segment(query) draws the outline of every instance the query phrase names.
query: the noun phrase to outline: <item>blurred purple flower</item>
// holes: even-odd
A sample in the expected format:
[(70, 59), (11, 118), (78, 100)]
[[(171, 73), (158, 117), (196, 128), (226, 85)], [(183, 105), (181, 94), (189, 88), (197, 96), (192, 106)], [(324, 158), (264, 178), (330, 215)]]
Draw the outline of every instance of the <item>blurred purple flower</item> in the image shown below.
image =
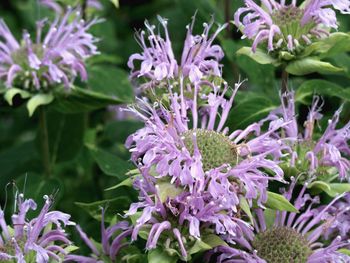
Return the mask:
[(65, 262), (93, 263), (104, 263), (107, 257), (112, 262), (117, 262), (116, 258), (120, 250), (124, 247), (129, 243), (123, 242), (125, 238), (131, 235), (132, 230), (127, 221), (119, 222), (105, 229), (104, 215), (105, 217), (105, 211), (103, 208), (102, 212), (101, 227), (101, 236), (102, 248), (100, 249), (91, 241), (83, 231), (79, 225), (76, 226), (78, 232), (81, 238), (85, 243), (91, 250), (92, 254), (90, 257), (86, 256), (71, 254), (65, 258)]
[[(161, 35), (155, 33), (155, 26), (150, 24), (146, 20), (145, 25), (147, 29), (147, 34), (144, 30), (136, 34), (137, 40), (144, 52), (131, 55), (128, 62), (128, 66), (131, 70), (131, 78), (138, 78), (145, 77), (146, 83), (142, 85), (142, 89), (153, 87), (163, 80), (167, 83), (171, 80), (179, 78), (182, 80), (188, 78), (191, 83), (197, 83), (201, 80), (206, 79), (210, 76), (217, 76), (221, 77), (221, 66), (218, 62), (223, 58), (224, 54), (220, 46), (212, 43), (217, 36), (226, 26), (226, 24), (218, 28), (212, 36), (208, 35), (214, 23), (213, 19), (209, 24), (203, 23), (204, 30), (201, 35), (193, 35), (193, 29), (195, 18), (194, 16), (191, 24), (187, 26), (187, 33), (181, 57), (181, 62), (177, 61), (174, 54), (167, 27), (167, 20), (159, 16), (158, 19), (165, 32), (165, 39)], [(135, 67), (134, 63), (135, 59), (141, 61), (140, 68)]]
[[(130, 136), (126, 143), (132, 154), (132, 159), (139, 167), (143, 178), (136, 180), (134, 186), (139, 192), (140, 202), (133, 204), (127, 215), (134, 215), (138, 209), (142, 209), (142, 214), (137, 221), (131, 238), (136, 239), (138, 232), (144, 225), (151, 224), (152, 226), (147, 245), (148, 249), (155, 248), (161, 233), (166, 230), (172, 232), (180, 245), (183, 258), (187, 256), (181, 240), (189, 237), (200, 238), (202, 230), (212, 229), (216, 234), (229, 236), (226, 241), (230, 242), (230, 236), (242, 235), (242, 231), (249, 231), (249, 226), (240, 217), (238, 212), (240, 199), (244, 197), (251, 206), (253, 199), (257, 199), (259, 205), (265, 202), (267, 197), (266, 190), (269, 180), (278, 180), (283, 181), (283, 173), (276, 160), (280, 157), (282, 148), (279, 140), (270, 139), (270, 135), (285, 124), (279, 120), (273, 122), (268, 132), (261, 133), (259, 124), (255, 123), (243, 130), (238, 130), (230, 133), (225, 123), (239, 85), (237, 84), (230, 99), (224, 99), (228, 86), (220, 94), (217, 88), (204, 99), (209, 103), (198, 110), (197, 104), (198, 88), (194, 91), (193, 100), (184, 99), (182, 90), (180, 96), (169, 89), (170, 111), (160, 103), (156, 103), (152, 106), (145, 100), (141, 101), (141, 109), (130, 108), (145, 122), (145, 127)], [(190, 235), (179, 232), (185, 225)], [(267, 175), (263, 170), (269, 170), (274, 176)]]
[(63, 18), (57, 18), (51, 23), (48, 31), (45, 37), (42, 37), (42, 32), (47, 20), (45, 19), (37, 22), (36, 40), (32, 41), (28, 32), (24, 32), (21, 44), (16, 40), (3, 20), (0, 20), (0, 79), (4, 81), (7, 87), (17, 86), (23, 89), (32, 90), (46, 89), (53, 85), (63, 83), (66, 88), (70, 87), (76, 76), (79, 74), (82, 80), (87, 80), (87, 74), (84, 63), (84, 60), (98, 53), (95, 43), (97, 39), (86, 31), (92, 26), (101, 21), (95, 18), (89, 22), (84, 22), (81, 18), (80, 12), (69, 8)]
[(310, 44), (315, 39), (321, 38), (328, 35), (331, 28), (337, 29), (338, 25), (336, 15), (334, 8), (344, 14), (350, 14), (350, 4), (349, 0), (339, 0), (335, 1), (323, 0), (315, 0), (305, 1), (305, 5), (297, 6), (296, 0), (288, 1), (282, 0), (278, 1), (274, 0), (261, 0), (261, 6), (257, 4), (254, 0), (245, 0), (245, 7), (239, 8), (235, 14), (234, 19), (236, 26), (243, 31), (243, 37), (254, 40), (252, 50), (255, 52), (258, 45), (265, 42), (269, 51), (282, 48), (291, 51), (295, 50), (300, 44)]
[[(52, 260), (61, 262), (64, 257), (67, 253), (63, 248), (71, 243), (68, 239), (67, 235), (61, 225), (76, 225), (70, 221), (70, 215), (57, 211), (48, 212), (53, 201), (48, 197), (44, 195), (45, 203), (38, 216), (27, 222), (26, 214), (30, 210), (35, 210), (37, 207), (36, 203), (31, 199), (22, 200), (24, 195), (20, 194), (17, 199), (17, 204), (18, 212), (12, 215), (12, 226), (7, 225), (4, 218), (4, 211), (0, 209), (0, 227), (2, 230), (2, 235), (0, 235), (0, 261), (15, 260), (19, 263), (31, 262), (46, 263)], [(10, 233), (10, 226), (14, 230)]]
[[(285, 135), (289, 138), (296, 138), (296, 141), (291, 145), (290, 166), (300, 168), (301, 172), (307, 172), (312, 174), (321, 175), (324, 173), (324, 168), (334, 167), (338, 171), (340, 180), (350, 180), (349, 169), (350, 171), (350, 161), (347, 159), (350, 155), (350, 148), (348, 142), (350, 138), (350, 121), (344, 127), (337, 129), (336, 128), (342, 108), (336, 111), (332, 119), (328, 121), (328, 125), (322, 136), (318, 139), (314, 140), (314, 134), (315, 122), (322, 118), (321, 109), (320, 98), (315, 96), (306, 121), (304, 125), (305, 128), (303, 134), (299, 133), (296, 117), (295, 107), (294, 92), (289, 92), (281, 96), (282, 107), (272, 112), (266, 119), (270, 121), (278, 119), (282, 116), (285, 121), (289, 121), (288, 125), (284, 126)], [(307, 171), (302, 171), (303, 167), (308, 167)]]
[[(284, 195), (290, 202), (295, 195), (294, 205), (299, 211), (299, 213), (282, 211), (276, 211), (273, 225), (266, 223), (266, 217), (271, 218), (271, 215), (266, 213), (261, 208), (255, 209), (254, 226), (254, 234), (243, 238), (234, 238), (236, 244), (233, 248), (229, 247), (219, 247), (209, 253), (217, 256), (217, 262), (245, 262), (256, 263), (279, 262), (299, 262), (316, 263), (337, 262), (341, 263), (350, 262), (350, 256), (338, 252), (339, 249), (349, 246), (349, 241), (342, 241), (340, 236), (330, 239), (324, 240), (322, 236), (324, 232), (330, 227), (336, 215), (332, 218), (324, 219), (333, 204), (343, 196), (341, 195), (332, 200), (329, 204), (321, 209), (313, 208), (314, 205), (319, 203), (319, 196), (312, 197), (305, 193), (308, 184), (306, 182), (299, 191), (295, 190), (296, 186), (296, 180), (291, 177), (291, 185)], [(339, 215), (344, 211), (338, 211)]]
[[(57, 13), (62, 14), (64, 10), (63, 9), (57, 0), (41, 0), (38, 2), (43, 5), (50, 9), (51, 9)], [(87, 0), (87, 7), (93, 8), (97, 10), (101, 10), (103, 9), (103, 5), (101, 4), (99, 0)]]

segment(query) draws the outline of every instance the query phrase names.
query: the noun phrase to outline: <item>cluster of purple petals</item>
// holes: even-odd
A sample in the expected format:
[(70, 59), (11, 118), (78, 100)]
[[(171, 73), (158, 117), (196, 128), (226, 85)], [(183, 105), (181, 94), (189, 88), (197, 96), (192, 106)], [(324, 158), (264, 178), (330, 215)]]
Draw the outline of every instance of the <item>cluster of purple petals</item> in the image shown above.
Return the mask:
[(102, 251), (96, 247), (96, 245), (90, 240), (86, 234), (78, 224), (76, 227), (78, 232), (81, 238), (85, 243), (92, 251), (92, 256), (85, 256), (81, 255), (71, 254), (65, 257), (65, 262), (91, 263), (104, 263), (103, 258), (109, 258), (113, 262), (117, 262), (116, 258), (118, 254), (122, 248), (128, 245), (128, 243), (124, 242), (123, 243), (124, 239), (131, 235), (132, 230), (129, 225), (128, 222), (124, 221), (119, 222), (106, 228), (104, 220), (105, 210), (102, 211), (101, 228), (101, 235)]
[(44, 27), (48, 23), (46, 19), (37, 22), (36, 31), (36, 36), (33, 41), (28, 32), (24, 31), (22, 40), (20, 42), (16, 40), (3, 20), (0, 20), (0, 79), (5, 82), (7, 87), (11, 87), (15, 85), (25, 89), (33, 88), (38, 90), (52, 85), (63, 84), (68, 88), (79, 74), (82, 80), (87, 80), (87, 74), (84, 62), (89, 57), (98, 53), (97, 48), (95, 44), (97, 40), (93, 35), (87, 32), (89, 28), (101, 20), (95, 19), (88, 22), (83, 21), (79, 11), (69, 8), (63, 17), (58, 17), (51, 23), (49, 23), (49, 28), (45, 36), (42, 36)]
[[(322, 104), (319, 97), (315, 96), (304, 125), (304, 131), (299, 131), (296, 116), (295, 107), (294, 92), (289, 92), (282, 95), (281, 98), (282, 106), (276, 110), (270, 113), (270, 115), (266, 118), (271, 121), (281, 117), (290, 123), (284, 127), (285, 136), (295, 141), (290, 150), (290, 166), (295, 167), (299, 161), (307, 160), (309, 163), (309, 173), (314, 174), (319, 167), (334, 167), (338, 171), (340, 180), (350, 180), (349, 172), (350, 168), (350, 162), (348, 158), (350, 155), (350, 148), (347, 141), (350, 139), (350, 122), (341, 128), (337, 128), (342, 107), (335, 112), (332, 119), (328, 120), (328, 126), (320, 138), (316, 141), (314, 141), (313, 134), (316, 126), (316, 122), (322, 118), (321, 110)], [(297, 150), (297, 145), (302, 145), (302, 148), (309, 144), (310, 148), (304, 156), (298, 156)], [(276, 135), (279, 137), (282, 135)]]
[[(261, 43), (267, 43), (269, 51), (280, 48), (284, 43), (290, 52), (298, 46), (300, 41), (310, 44), (313, 38), (321, 38), (329, 34), (328, 29), (332, 28), (337, 29), (338, 25), (335, 10), (339, 10), (343, 14), (350, 14), (350, 4), (348, 0), (338, 0), (334, 1), (324, 0), (311, 0), (306, 2), (304, 7), (298, 6), (296, 0), (287, 1), (283, 0), (261, 0), (261, 5), (252, 0), (245, 0), (245, 7), (241, 7), (236, 11), (234, 19), (236, 26), (242, 30), (245, 37), (253, 40), (252, 50), (256, 51), (257, 46)], [(302, 12), (299, 23), (300, 28), (311, 25), (310, 30), (304, 34), (298, 39), (290, 32), (286, 36), (280, 26), (286, 24), (276, 22), (275, 15), (283, 12), (289, 9), (294, 9)]]
[[(189, 78), (191, 83), (197, 83), (207, 76), (221, 76), (221, 69), (220, 60), (223, 58), (224, 54), (220, 46), (212, 43), (220, 31), (224, 29), (226, 25), (220, 26), (213, 35), (210, 35), (210, 31), (213, 25), (213, 19), (209, 24), (203, 23), (204, 30), (201, 35), (193, 35), (193, 30), (195, 19), (194, 17), (191, 24), (187, 26), (187, 34), (185, 40), (180, 62), (178, 62), (173, 51), (172, 46), (167, 27), (167, 20), (161, 17), (157, 17), (164, 31), (165, 37), (162, 37), (160, 33), (155, 33), (156, 26), (150, 24), (146, 20), (145, 25), (147, 29), (147, 34), (144, 30), (136, 34), (137, 40), (143, 51), (142, 53), (138, 53), (131, 55), (128, 62), (128, 66), (131, 70), (131, 78), (139, 78), (144, 77), (148, 81), (141, 87), (146, 88), (151, 87), (163, 80), (171, 80), (175, 78)], [(135, 60), (141, 62), (139, 68), (134, 65)]]
[(333, 205), (345, 195), (340, 195), (332, 200), (329, 204), (321, 209), (316, 208), (320, 201), (318, 196), (313, 197), (306, 193), (308, 183), (305, 183), (299, 191), (295, 190), (296, 183), (297, 179), (291, 178), (291, 182), (289, 188), (283, 194), (287, 200), (292, 201), (292, 196), (296, 196), (294, 203), (294, 207), (298, 209), (299, 213), (283, 211), (276, 211), (274, 224), (270, 227), (267, 225), (263, 209), (259, 208), (254, 211), (254, 231), (252, 235), (234, 239), (236, 244), (242, 249), (226, 247), (219, 247), (212, 251), (209, 256), (216, 252), (219, 253), (217, 262), (238, 262), (261, 263), (267, 262), (257, 256), (258, 252), (252, 247), (252, 242), (259, 233), (275, 227), (285, 227), (293, 229), (306, 238), (308, 245), (312, 252), (308, 257), (307, 263), (332, 262), (350, 262), (350, 257), (337, 251), (340, 249), (349, 246), (349, 240), (344, 240), (339, 236), (329, 239), (327, 245), (324, 245), (323, 233), (332, 225), (335, 218), (348, 210), (347, 208), (341, 209), (331, 217), (329, 212)]
[[(183, 258), (187, 256), (183, 247), (181, 234), (177, 227), (185, 225), (189, 230), (190, 235), (197, 238), (201, 236), (201, 229), (212, 228), (216, 234), (226, 236), (229, 243), (233, 236), (242, 235), (242, 232), (249, 232), (249, 226), (237, 216), (240, 197), (245, 197), (251, 205), (253, 199), (257, 199), (259, 205), (265, 202), (267, 197), (266, 192), (269, 180), (278, 180), (283, 181), (283, 173), (276, 160), (282, 155), (283, 145), (279, 140), (272, 139), (270, 135), (286, 124), (279, 120), (271, 122), (269, 131), (261, 133), (259, 124), (255, 123), (243, 130), (237, 130), (231, 133), (225, 125), (234, 97), (239, 85), (236, 85), (233, 95), (228, 99), (224, 97), (228, 89), (227, 85), (220, 93), (218, 89), (206, 97), (207, 105), (198, 109), (197, 104), (198, 90), (196, 89), (192, 100), (185, 99), (183, 95), (175, 93), (169, 88), (171, 112), (159, 102), (151, 106), (145, 99), (140, 101), (140, 109), (130, 108), (145, 123), (145, 127), (139, 130), (128, 138), (126, 145), (132, 154), (132, 159), (138, 166), (142, 177), (136, 180), (134, 186), (139, 192), (139, 202), (131, 205), (128, 215), (134, 215), (140, 208), (142, 212), (134, 228), (132, 238), (136, 240), (139, 229), (148, 224), (152, 225), (147, 244), (148, 249), (154, 248), (163, 230), (172, 230), (180, 245)], [(223, 164), (219, 167), (205, 171), (203, 169), (202, 157), (196, 142), (196, 129), (212, 131), (226, 135), (228, 139), (237, 146), (240, 161), (233, 167), (229, 164)], [(176, 194), (168, 197), (165, 201), (161, 199), (161, 183), (167, 181), (172, 187)], [(193, 130), (194, 151), (193, 155), (185, 146), (183, 134)], [(270, 170), (274, 176), (267, 175), (262, 169)], [(172, 218), (176, 218), (176, 225), (172, 225)], [(249, 136), (255, 136), (250, 141)]]
[[(45, 203), (38, 216), (29, 221), (26, 217), (29, 210), (35, 210), (37, 207), (36, 203), (31, 199), (24, 200), (22, 194), (20, 194), (17, 201), (18, 211), (12, 215), (12, 223), (11, 228), (13, 228), (14, 232), (10, 234), (9, 227), (4, 218), (4, 211), (0, 210), (0, 228), (2, 231), (2, 235), (0, 235), (0, 247), (6, 248), (4, 251), (0, 250), (0, 261), (15, 260), (19, 263), (25, 263), (26, 255), (34, 252), (36, 256), (35, 259), (37, 263), (46, 263), (52, 260), (54, 260), (60, 263), (67, 253), (64, 249), (65, 246), (71, 244), (62, 226), (71, 225), (75, 225), (73, 222), (69, 221), (70, 215), (57, 211), (49, 211), (52, 201), (49, 197), (45, 196), (44, 195)], [(15, 251), (9, 255), (9, 251)], [(47, 227), (51, 225), (56, 227)]]

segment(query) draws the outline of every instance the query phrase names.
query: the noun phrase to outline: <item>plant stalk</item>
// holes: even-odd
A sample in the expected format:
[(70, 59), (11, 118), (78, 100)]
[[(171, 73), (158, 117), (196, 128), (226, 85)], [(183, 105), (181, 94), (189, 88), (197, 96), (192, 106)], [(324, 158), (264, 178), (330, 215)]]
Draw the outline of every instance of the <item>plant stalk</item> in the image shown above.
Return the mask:
[(40, 105), (39, 110), (39, 128), (40, 140), (42, 156), (42, 162), (44, 170), (44, 173), (47, 178), (51, 177), (51, 168), (50, 159), (49, 142), (47, 125), (45, 107)]

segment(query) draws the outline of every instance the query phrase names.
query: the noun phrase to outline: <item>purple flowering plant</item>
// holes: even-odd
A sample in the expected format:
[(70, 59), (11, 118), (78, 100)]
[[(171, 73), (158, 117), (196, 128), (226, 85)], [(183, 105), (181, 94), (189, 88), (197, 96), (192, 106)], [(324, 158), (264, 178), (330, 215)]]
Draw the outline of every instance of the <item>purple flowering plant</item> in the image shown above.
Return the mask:
[[(0, 102), (0, 262), (39, 263), (64, 262), (91, 263), (171, 263), (190, 262), (281, 263), (287, 262), (310, 263), (350, 263), (350, 158), (349, 85), (350, 37), (347, 22), (350, 6), (350, 0), (253, 0), (213, 1), (131, 1), (59, 0), (12, 1), (0, 4), (0, 92), (4, 95)], [(54, 197), (45, 195), (42, 207), (38, 198), (52, 189), (61, 193)], [(22, 117), (22, 105), (24, 100), (32, 118)], [(23, 184), (23, 191), (34, 199), (26, 199), (16, 187)], [(13, 211), (7, 207), (7, 199), (14, 199)], [(156, 8), (160, 15), (147, 14)], [(8, 189), (12, 184), (14, 191), (12, 197)]]

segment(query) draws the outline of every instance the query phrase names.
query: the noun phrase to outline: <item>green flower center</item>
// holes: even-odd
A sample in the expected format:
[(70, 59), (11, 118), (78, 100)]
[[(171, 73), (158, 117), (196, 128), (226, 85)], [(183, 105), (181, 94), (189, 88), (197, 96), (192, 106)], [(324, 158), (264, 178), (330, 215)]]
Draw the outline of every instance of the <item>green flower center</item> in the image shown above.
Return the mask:
[(195, 131), (196, 135), (198, 148), (201, 154), (202, 158), (203, 167), (204, 171), (219, 167), (224, 164), (229, 164), (233, 167), (237, 162), (238, 155), (237, 152), (237, 146), (226, 136), (224, 134), (209, 130), (199, 129), (194, 130), (189, 130), (183, 134), (184, 138), (184, 143), (189, 152), (192, 154), (194, 153), (194, 149), (193, 134)]
[(257, 251), (258, 256), (265, 260), (269, 263), (283, 263), (287, 262), (300, 263), (305, 263), (311, 253), (311, 249), (308, 245), (307, 239), (295, 230), (291, 228), (285, 227), (276, 227), (265, 231), (258, 234), (253, 242), (253, 246)]
[(315, 28), (315, 22), (311, 21), (302, 26), (301, 22), (304, 12), (304, 10), (300, 8), (295, 6), (289, 5), (275, 11), (272, 15), (272, 19), (275, 24), (281, 29), (283, 37), (287, 44), (288, 39), (288, 35), (291, 35), (292, 37), (300, 42), (305, 40), (302, 39), (302, 35), (308, 35), (311, 29)]

